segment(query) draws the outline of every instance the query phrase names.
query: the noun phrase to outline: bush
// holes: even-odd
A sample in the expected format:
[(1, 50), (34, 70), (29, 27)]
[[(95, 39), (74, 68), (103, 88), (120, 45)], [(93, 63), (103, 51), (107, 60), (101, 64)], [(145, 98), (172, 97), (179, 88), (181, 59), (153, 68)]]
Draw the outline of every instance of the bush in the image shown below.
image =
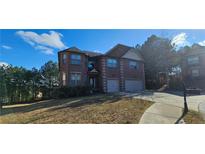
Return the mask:
[(90, 94), (91, 92), (91, 88), (87, 86), (77, 86), (75, 87), (62, 87), (54, 89), (52, 95), (53, 98), (66, 98), (73, 97), (82, 96), (86, 96)]
[(178, 78), (172, 78), (171, 80), (170, 78), (169, 84), (169, 88), (172, 90), (183, 90), (183, 87), (182, 80)]
[(152, 90), (151, 89), (153, 90), (154, 89), (159, 89), (160, 88), (160, 84), (159, 81), (155, 80), (146, 80), (146, 84), (145, 82), (146, 86), (146, 89)]

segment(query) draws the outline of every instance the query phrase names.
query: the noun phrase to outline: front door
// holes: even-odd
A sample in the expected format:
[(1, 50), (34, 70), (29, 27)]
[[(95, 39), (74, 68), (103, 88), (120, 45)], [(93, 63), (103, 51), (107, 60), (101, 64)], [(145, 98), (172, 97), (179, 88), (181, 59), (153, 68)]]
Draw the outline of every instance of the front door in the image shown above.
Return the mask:
[(96, 78), (95, 77), (91, 77), (89, 80), (90, 84), (91, 87), (95, 89), (96, 87)]

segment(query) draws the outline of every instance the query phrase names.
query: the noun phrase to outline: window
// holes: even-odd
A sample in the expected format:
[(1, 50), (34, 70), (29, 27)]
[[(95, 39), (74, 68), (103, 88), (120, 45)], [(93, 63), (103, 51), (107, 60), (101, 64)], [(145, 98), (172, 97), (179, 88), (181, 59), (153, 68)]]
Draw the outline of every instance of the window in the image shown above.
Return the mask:
[(65, 52), (63, 55), (63, 64), (67, 64), (66, 63), (67, 56)]
[(66, 84), (66, 74), (67, 73), (63, 72), (62, 77), (62, 83), (64, 87)]
[(71, 73), (70, 76), (70, 82), (71, 86), (75, 86), (80, 84), (81, 78), (81, 74), (79, 73)]
[(71, 58), (70, 56), (71, 60), (71, 64), (80, 65), (81, 61), (81, 55), (77, 54), (71, 54)]
[(193, 77), (198, 77), (199, 75), (199, 70), (197, 69), (193, 69), (191, 72)]
[(129, 68), (134, 69), (138, 69), (138, 65), (136, 61), (129, 61)]
[(94, 69), (95, 67), (94, 62), (90, 61), (89, 63), (88, 61), (88, 70), (90, 71)]
[(199, 62), (199, 57), (195, 56), (196, 57), (188, 57), (187, 61), (188, 59), (188, 64), (192, 65), (193, 64), (198, 64)]
[(112, 68), (116, 68), (117, 66), (117, 60), (115, 59), (107, 59), (107, 66)]

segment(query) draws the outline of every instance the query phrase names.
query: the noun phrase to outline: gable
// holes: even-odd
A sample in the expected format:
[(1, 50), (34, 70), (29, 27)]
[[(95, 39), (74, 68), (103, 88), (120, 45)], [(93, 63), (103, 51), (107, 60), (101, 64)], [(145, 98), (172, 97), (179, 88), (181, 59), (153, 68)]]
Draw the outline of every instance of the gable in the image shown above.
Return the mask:
[(127, 51), (131, 49), (132, 48), (121, 44), (119, 44), (117, 45), (110, 50), (105, 54), (108, 56), (115, 57), (119, 58), (123, 56)]
[(122, 57), (123, 58), (132, 59), (130, 60), (144, 61), (140, 53), (138, 52), (133, 48), (134, 49), (131, 49), (125, 53)]

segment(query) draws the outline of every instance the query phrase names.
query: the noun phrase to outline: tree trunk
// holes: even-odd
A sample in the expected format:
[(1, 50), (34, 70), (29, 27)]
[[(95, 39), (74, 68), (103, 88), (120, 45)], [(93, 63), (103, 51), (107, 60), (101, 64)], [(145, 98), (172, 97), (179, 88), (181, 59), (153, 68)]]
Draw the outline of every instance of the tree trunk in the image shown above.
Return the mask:
[(2, 113), (2, 101), (0, 99), (0, 116)]

